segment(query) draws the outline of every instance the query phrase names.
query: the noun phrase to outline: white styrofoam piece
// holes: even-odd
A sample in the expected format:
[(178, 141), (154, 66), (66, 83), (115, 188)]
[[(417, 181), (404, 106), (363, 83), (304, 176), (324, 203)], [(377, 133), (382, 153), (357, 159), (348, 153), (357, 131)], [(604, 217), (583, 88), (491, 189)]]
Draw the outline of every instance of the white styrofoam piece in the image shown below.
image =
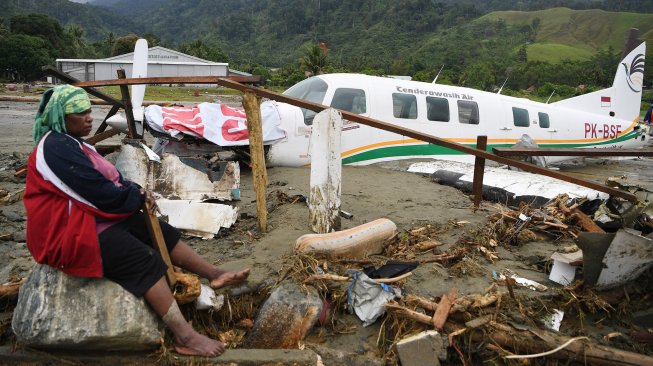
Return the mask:
[(575, 273), (576, 267), (558, 260), (554, 260), (554, 264), (553, 264), (549, 278), (552, 281), (565, 286), (573, 282), (575, 277)]
[(205, 239), (209, 239), (219, 232), (220, 228), (228, 228), (237, 220), (237, 207), (233, 207), (228, 205), (188, 200), (174, 200), (158, 199), (157, 203), (160, 209), (162, 215), (167, 216), (169, 224), (179, 229), (188, 231)]
[(543, 322), (544, 320), (544, 325), (548, 328), (555, 331), (559, 331), (560, 327), (562, 321), (564, 316), (564, 312), (558, 309), (553, 309), (553, 313), (548, 315), (544, 317)]

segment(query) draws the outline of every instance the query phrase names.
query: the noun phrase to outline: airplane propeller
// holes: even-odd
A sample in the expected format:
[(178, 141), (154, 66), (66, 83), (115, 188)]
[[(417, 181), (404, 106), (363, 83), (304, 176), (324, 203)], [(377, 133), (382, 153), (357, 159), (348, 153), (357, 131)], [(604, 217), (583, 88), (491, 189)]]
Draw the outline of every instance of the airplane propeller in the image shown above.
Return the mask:
[[(131, 78), (147, 78), (148, 50), (148, 44), (146, 39), (140, 39), (135, 43)], [(142, 104), (144, 99), (146, 84), (141, 85), (131, 85), (131, 100), (133, 116), (136, 122), (136, 129), (138, 134), (143, 134), (144, 109)], [(107, 119), (107, 124), (112, 127), (124, 131), (128, 131), (127, 120), (123, 114), (117, 114)]]

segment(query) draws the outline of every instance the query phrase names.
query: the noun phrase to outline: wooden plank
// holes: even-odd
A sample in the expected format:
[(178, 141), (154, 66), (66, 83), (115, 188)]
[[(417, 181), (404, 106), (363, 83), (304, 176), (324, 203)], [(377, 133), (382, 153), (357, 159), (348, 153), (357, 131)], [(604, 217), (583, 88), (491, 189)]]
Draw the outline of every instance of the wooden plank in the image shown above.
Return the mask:
[(610, 148), (535, 148), (518, 147), (514, 148), (493, 148), (493, 152), (497, 155), (502, 156), (518, 156), (522, 157), (533, 156), (587, 156), (592, 157), (613, 156), (644, 156), (649, 157), (653, 156), (653, 149), (632, 149)]
[[(128, 85), (120, 85), (120, 88), (122, 99), (124, 106), (125, 116), (127, 120), (128, 132), (128, 138), (133, 139), (139, 138), (138, 134), (136, 130), (135, 122), (133, 114), (133, 110), (129, 93)], [(118, 69), (117, 72), (119, 78), (124, 79), (126, 78), (124, 69)]]
[[(7, 102), (17, 102), (36, 103), (40, 103), (41, 99), (40, 97), (31, 97), (9, 96), (0, 96), (0, 101)], [(155, 105), (159, 105), (163, 106), (172, 104), (172, 101), (145, 101), (141, 104), (144, 106)], [(91, 98), (90, 100), (92, 105), (109, 105), (113, 106), (117, 104), (115, 104), (105, 101), (101, 99)], [(120, 109), (122, 106), (122, 101), (121, 104), (117, 105)]]
[(146, 225), (152, 241), (167, 266), (166, 274), (166, 280), (171, 288), (176, 284), (176, 278), (168, 251), (160, 226), (158, 219), (155, 215), (150, 213), (150, 207), (147, 203), (144, 203), (142, 208), (146, 219)]
[(114, 105), (110, 110), (105, 117), (103, 121), (96, 131), (94, 135), (96, 135), (105, 131), (106, 127), (108, 126), (106, 121), (111, 117), (117, 113), (120, 107), (116, 105)]
[[(472, 192), (473, 195), (474, 211), (478, 209), (480, 205), (482, 198), (482, 192), (484, 172), (485, 163), (485, 159), (477, 156), (475, 159), (475, 161)], [(477, 141), (476, 148), (480, 150), (485, 151), (487, 147), (487, 136), (478, 136)]]
[(221, 82), (227, 81), (237, 83), (244, 86), (245, 83), (255, 83), (260, 81), (260, 77), (234, 76), (224, 76), (220, 77), (216, 76), (201, 76), (197, 77), (157, 77), (121, 79), (108, 80), (86, 81), (80, 81), (76, 82), (72, 85), (80, 87), (94, 87), (116, 85), (131, 85), (154, 84), (217, 84), (223, 86)]
[(93, 145), (99, 142), (121, 133), (121, 131), (113, 128), (106, 131), (104, 131), (89, 138), (85, 139), (85, 142), (91, 145)]
[[(73, 84), (80, 82), (81, 81), (59, 70), (52, 66), (48, 65), (42, 69), (46, 75), (53, 76), (66, 83)], [(124, 109), (124, 104), (120, 101), (95, 89), (91, 87), (83, 87), (88, 93), (97, 97), (113, 105), (118, 105)]]
[[(340, 111), (344, 119), (416, 139), (468, 154), (516, 167), (529, 172), (547, 176), (604, 192), (616, 197), (620, 197), (632, 202), (637, 202), (637, 197), (633, 194), (593, 182), (573, 177), (557, 171), (553, 171), (528, 163), (500, 156), (461, 144), (446, 140), (423, 132), (410, 129), (346, 111)], [(144, 84), (173, 83), (214, 83), (244, 92), (250, 91), (261, 97), (289, 104), (319, 112), (329, 107), (316, 103), (276, 93), (272, 91), (245, 85), (225, 78), (215, 77), (173, 77), (169, 78), (147, 78), (85, 82), (75, 85), (98, 86)]]
[(264, 153), (262, 130), (262, 121), (260, 111), (260, 100), (255, 93), (249, 91), (244, 94), (242, 103), (247, 115), (247, 125), (249, 137), (249, 144), (252, 167), (253, 183), (256, 195), (257, 213), (259, 228), (261, 234), (267, 232), (267, 211), (266, 198), (267, 176)]

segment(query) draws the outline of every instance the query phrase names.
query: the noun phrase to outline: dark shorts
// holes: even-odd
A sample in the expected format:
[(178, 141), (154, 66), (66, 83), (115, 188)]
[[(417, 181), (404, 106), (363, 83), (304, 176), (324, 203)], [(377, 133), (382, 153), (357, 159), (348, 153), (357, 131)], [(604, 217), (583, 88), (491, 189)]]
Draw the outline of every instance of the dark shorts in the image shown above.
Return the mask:
[[(154, 249), (146, 226), (145, 217), (141, 211), (125, 220), (108, 228), (98, 235), (99, 240), (104, 277), (117, 283), (136, 296), (141, 297), (158, 281), (163, 277), (167, 269), (166, 265), (158, 251)], [(181, 237), (180, 231), (165, 222), (159, 220), (164, 239), (169, 252), (171, 252)]]

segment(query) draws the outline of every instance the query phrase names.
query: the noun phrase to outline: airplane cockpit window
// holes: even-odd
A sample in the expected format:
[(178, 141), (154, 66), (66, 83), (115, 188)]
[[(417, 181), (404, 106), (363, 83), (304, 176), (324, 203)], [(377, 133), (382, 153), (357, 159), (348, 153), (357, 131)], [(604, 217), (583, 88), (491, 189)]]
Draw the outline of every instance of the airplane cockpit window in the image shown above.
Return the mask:
[(393, 114), (395, 118), (412, 119), (417, 119), (417, 101), (415, 95), (398, 93), (392, 93), (393, 103)]
[(514, 126), (521, 127), (529, 127), (530, 125), (529, 113), (528, 110), (522, 108), (512, 107)]
[(457, 101), (458, 108), (458, 112), (459, 122), (463, 124), (479, 124), (479, 111), (477, 102), (462, 100)]
[[(312, 102), (322, 104), (327, 90), (328, 86), (324, 81), (316, 77), (311, 77), (300, 82), (285, 91), (283, 94), (300, 99), (306, 100)], [(304, 118), (304, 123), (307, 125), (311, 125), (316, 114), (316, 112), (307, 109), (301, 108)]]
[(430, 97), (426, 97), (427, 111), (427, 119), (431, 121), (450, 122), (450, 116), (449, 103), (447, 99), (443, 98)]
[(547, 113), (539, 112), (538, 111), (539, 125), (542, 128), (548, 128), (550, 127), (550, 123), (549, 116)]
[(335, 92), (330, 106), (341, 110), (348, 111), (353, 113), (360, 114), (366, 113), (366, 98), (365, 93), (362, 89), (342, 88), (338, 88)]

